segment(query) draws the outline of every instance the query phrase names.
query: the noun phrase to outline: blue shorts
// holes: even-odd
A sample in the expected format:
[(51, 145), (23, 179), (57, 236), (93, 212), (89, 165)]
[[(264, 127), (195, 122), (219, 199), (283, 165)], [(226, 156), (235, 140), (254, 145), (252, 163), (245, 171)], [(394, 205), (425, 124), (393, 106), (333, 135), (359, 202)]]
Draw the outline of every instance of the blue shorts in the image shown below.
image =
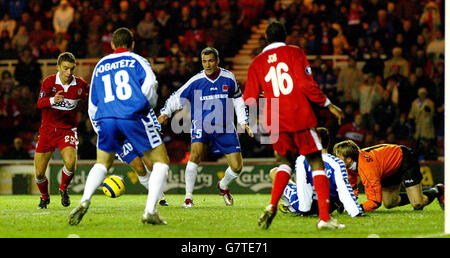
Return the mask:
[(205, 144), (209, 144), (211, 151), (215, 154), (226, 154), (238, 152), (241, 152), (241, 149), (238, 137), (236, 133), (212, 133), (210, 134), (206, 133), (202, 130), (199, 129), (191, 133), (191, 143), (197, 142), (201, 142)]
[(132, 146), (136, 153), (144, 153), (144, 152), (155, 148), (163, 143), (160, 135), (153, 121), (145, 116), (138, 120), (130, 120), (111, 118), (106, 118), (95, 121), (98, 127), (98, 136), (97, 147), (102, 150), (107, 152), (122, 153), (123, 151), (123, 145), (128, 141)]
[(288, 184), (285, 188), (283, 194), (282, 199), (289, 203), (289, 206), (292, 207), (291, 212), (300, 212), (299, 207), (299, 202), (297, 192), (297, 185), (295, 184)]
[(122, 151), (119, 153), (117, 153), (117, 158), (122, 162), (126, 162), (124, 163), (129, 164), (137, 157), (142, 157), (143, 155), (142, 153), (138, 153), (133, 147), (131, 143), (127, 140), (126, 140), (122, 147)]

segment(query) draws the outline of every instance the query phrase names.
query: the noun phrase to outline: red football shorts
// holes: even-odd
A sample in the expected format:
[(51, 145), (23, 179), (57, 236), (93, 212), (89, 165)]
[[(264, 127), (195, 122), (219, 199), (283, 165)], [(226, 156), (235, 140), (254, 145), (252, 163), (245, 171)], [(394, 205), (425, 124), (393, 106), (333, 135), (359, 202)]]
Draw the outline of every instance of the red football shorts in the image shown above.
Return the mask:
[(319, 136), (314, 128), (309, 129), (296, 132), (281, 132), (277, 135), (271, 135), (271, 137), (273, 148), (279, 155), (285, 156), (288, 151), (294, 154), (306, 155), (314, 152), (321, 151), (323, 148)]
[(43, 153), (51, 151), (53, 152), (58, 147), (60, 151), (61, 150), (68, 146), (72, 147), (77, 148), (78, 144), (78, 138), (76, 128), (70, 129), (58, 129), (50, 127), (41, 127), (39, 130), (39, 135), (37, 144), (35, 152)]

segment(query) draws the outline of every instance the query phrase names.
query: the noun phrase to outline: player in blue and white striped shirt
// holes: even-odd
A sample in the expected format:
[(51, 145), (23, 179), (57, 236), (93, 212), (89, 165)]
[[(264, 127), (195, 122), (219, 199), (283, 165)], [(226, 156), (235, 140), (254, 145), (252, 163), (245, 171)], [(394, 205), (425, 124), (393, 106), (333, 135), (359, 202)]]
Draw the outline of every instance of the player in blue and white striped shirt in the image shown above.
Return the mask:
[(234, 124), (234, 112), (235, 110), (238, 122), (247, 132), (250, 136), (254, 136), (248, 127), (248, 117), (240, 88), (234, 75), (229, 71), (219, 67), (219, 52), (214, 48), (208, 47), (201, 51), (201, 59), (204, 70), (191, 78), (167, 100), (158, 119), (161, 124), (171, 117), (176, 111), (180, 110), (185, 106), (190, 106), (192, 123), (191, 132), (191, 148), (190, 159), (187, 164), (185, 173), (186, 195), (183, 206), (188, 208), (193, 206), (193, 192), (199, 163), (209, 143), (212, 152), (216, 154), (224, 154), (229, 165), (225, 172), (225, 176), (217, 186), (224, 199), (226, 205), (233, 205), (233, 200), (228, 188), (228, 184), (237, 177), (241, 170), (243, 165), (240, 145)]
[(151, 111), (156, 105), (158, 96), (156, 91), (158, 83), (149, 63), (146, 59), (132, 52), (135, 43), (132, 32), (126, 28), (120, 28), (114, 31), (111, 46), (115, 52), (101, 59), (95, 67), (92, 75), (89, 99), (89, 117), (98, 136), (97, 145), (97, 162), (90, 170), (80, 204), (69, 214), (69, 224), (77, 225), (88, 210), (92, 196), (96, 190), (102, 183), (106, 176), (108, 170), (112, 165), (116, 153), (121, 153), (123, 144), (127, 141), (131, 143), (138, 153), (142, 153), (144, 159), (153, 164), (153, 170), (148, 181), (148, 195), (147, 202), (142, 219), (142, 223), (159, 224), (167, 224), (159, 216), (156, 210), (156, 204), (162, 194), (169, 168), (169, 158), (164, 144), (158, 132), (159, 124), (156, 118)]
[[(336, 204), (342, 204), (344, 208), (351, 217), (360, 216), (363, 211), (357, 200), (349, 183), (347, 172), (344, 162), (338, 158), (326, 152), (329, 140), (328, 131), (326, 128), (316, 128), (319, 134), (324, 148), (322, 152), (322, 158), (324, 162), (326, 173), (330, 183), (330, 209), (336, 208)], [(280, 208), (281, 211), (288, 211), (305, 215), (316, 214), (318, 213), (316, 192), (314, 191), (312, 170), (304, 156), (299, 156), (296, 161), (296, 182), (290, 182), (285, 189), (282, 197), (283, 203)], [(271, 170), (271, 178), (276, 173), (276, 169)]]

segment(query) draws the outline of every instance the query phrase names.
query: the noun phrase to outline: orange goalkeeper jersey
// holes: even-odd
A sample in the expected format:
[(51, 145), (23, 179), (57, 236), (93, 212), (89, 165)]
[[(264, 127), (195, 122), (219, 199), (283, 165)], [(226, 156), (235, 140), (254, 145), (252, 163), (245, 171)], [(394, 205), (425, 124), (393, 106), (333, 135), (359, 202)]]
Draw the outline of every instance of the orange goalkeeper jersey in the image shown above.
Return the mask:
[(365, 192), (367, 199), (362, 205), (365, 211), (372, 211), (381, 206), (382, 200), (382, 189), (381, 180), (396, 173), (401, 165), (403, 156), (402, 151), (399, 145), (389, 144), (383, 144), (365, 148), (360, 150), (357, 167), (357, 172), (361, 179), (361, 181), (365, 188)]

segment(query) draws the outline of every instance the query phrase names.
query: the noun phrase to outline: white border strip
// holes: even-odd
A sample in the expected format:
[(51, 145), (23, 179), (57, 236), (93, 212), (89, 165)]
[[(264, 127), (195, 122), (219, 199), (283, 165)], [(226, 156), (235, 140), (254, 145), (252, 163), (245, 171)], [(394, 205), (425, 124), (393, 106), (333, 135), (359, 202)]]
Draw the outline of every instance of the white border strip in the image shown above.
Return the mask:
[[(445, 188), (445, 228), (444, 230), (445, 234), (450, 234), (450, 199), (449, 201), (450, 193), (450, 166), (448, 157), (450, 152), (450, 139), (446, 132), (450, 129), (450, 122), (448, 117), (450, 105), (445, 104), (444, 113), (445, 126), (444, 127), (444, 141), (445, 145), (444, 150), (444, 179), (446, 187)], [(445, 46), (445, 63), (444, 61), (445, 69), (445, 103), (449, 102), (450, 93), (450, 89), (449, 76), (448, 78), (449, 72), (450, 52), (448, 46)], [(445, 36), (449, 35), (450, 31), (450, 20), (448, 16), (450, 9), (450, 5), (449, 1), (445, 1), (444, 6), (446, 15), (445, 18)], [(447, 39), (448, 42), (448, 36)]]

